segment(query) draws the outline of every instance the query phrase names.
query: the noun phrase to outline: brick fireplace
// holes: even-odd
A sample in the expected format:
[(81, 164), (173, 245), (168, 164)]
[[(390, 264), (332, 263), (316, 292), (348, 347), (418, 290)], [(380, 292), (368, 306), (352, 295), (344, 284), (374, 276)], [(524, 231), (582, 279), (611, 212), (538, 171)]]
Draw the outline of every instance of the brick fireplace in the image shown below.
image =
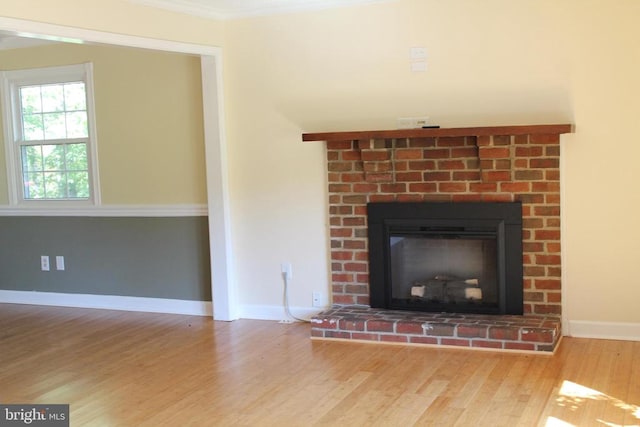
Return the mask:
[[(529, 350), (551, 351), (559, 339), (561, 307), (560, 206), (560, 135), (572, 131), (572, 125), (546, 125), (435, 129), (421, 129), (303, 134), (303, 141), (326, 141), (328, 177), (332, 296), (333, 308), (315, 318), (312, 336), (316, 338), (339, 338), (407, 342)], [(523, 316), (470, 316), (382, 311), (369, 308), (369, 276), (367, 226), (367, 202), (421, 202), (425, 201), (460, 202), (521, 202), (523, 223)], [(407, 324), (414, 326), (410, 334), (401, 326)], [(469, 337), (469, 327), (475, 331)]]

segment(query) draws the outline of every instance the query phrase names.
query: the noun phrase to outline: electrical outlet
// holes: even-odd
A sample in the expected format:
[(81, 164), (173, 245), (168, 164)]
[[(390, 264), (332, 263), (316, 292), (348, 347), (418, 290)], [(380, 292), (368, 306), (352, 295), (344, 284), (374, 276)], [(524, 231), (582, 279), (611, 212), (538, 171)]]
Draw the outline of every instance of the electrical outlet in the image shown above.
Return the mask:
[(286, 262), (282, 262), (284, 263), (281, 263), (281, 271), (287, 281), (292, 279), (292, 267), (291, 263)]
[(314, 291), (313, 293), (312, 291), (312, 306), (315, 307), (322, 307), (322, 293), (318, 291)]
[(428, 125), (428, 116), (423, 116), (421, 117), (411, 117), (397, 118), (397, 129), (412, 129), (421, 128), (424, 126)]
[(49, 256), (43, 256), (45, 255), (41, 256), (41, 271), (50, 271)]
[(418, 127), (420, 128), (428, 125), (428, 117), (416, 117), (415, 120), (416, 127)]
[(65, 265), (64, 256), (56, 256), (56, 270), (61, 271), (65, 270)]
[(397, 121), (397, 129), (408, 129), (412, 128), (412, 122), (410, 118), (398, 118)]

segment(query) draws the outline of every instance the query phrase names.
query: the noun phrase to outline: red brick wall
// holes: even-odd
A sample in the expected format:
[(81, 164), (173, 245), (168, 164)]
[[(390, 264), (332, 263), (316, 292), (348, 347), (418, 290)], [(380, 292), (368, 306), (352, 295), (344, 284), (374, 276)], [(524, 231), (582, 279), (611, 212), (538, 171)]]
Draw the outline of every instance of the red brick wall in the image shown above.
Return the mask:
[(332, 296), (334, 305), (369, 304), (366, 202), (387, 201), (521, 201), (523, 205), (524, 312), (538, 314), (560, 314), (561, 308), (559, 134), (533, 134), (529, 135), (508, 135), (337, 141), (327, 141), (330, 234), (331, 244)]

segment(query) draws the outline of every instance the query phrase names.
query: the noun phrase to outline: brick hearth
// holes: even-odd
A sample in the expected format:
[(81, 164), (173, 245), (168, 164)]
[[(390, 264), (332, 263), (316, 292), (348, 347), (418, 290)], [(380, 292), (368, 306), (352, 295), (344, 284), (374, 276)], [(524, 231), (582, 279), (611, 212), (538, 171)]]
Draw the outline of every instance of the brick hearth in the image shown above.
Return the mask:
[(556, 316), (527, 315), (523, 316), (506, 316), (416, 312), (374, 309), (360, 306), (337, 306), (312, 318), (312, 339), (343, 339), (395, 343), (421, 344), (507, 350), (553, 352), (560, 338), (560, 319)]
[[(332, 301), (336, 308), (317, 317), (316, 321), (332, 317), (341, 306), (369, 306), (368, 249), (366, 215), (367, 202), (472, 201), (522, 201), (523, 213), (524, 317), (522, 321), (528, 324), (531, 315), (560, 317), (561, 311), (560, 210), (560, 134), (571, 132), (572, 125), (538, 125), (443, 129), (422, 129), (304, 134), (304, 141), (326, 141), (327, 149), (332, 285)], [(354, 335), (348, 331), (328, 329), (322, 334), (342, 332)], [(555, 341), (536, 343), (542, 346), (555, 345)], [(460, 339), (456, 325), (454, 335), (447, 339)], [(421, 313), (417, 318), (429, 316)]]

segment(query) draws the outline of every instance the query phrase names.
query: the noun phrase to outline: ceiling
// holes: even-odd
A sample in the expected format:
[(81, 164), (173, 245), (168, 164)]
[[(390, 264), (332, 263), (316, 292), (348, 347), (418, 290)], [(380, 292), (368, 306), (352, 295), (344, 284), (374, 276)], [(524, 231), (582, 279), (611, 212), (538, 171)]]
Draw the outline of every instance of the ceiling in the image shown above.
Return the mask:
[[(284, 14), (294, 12), (329, 9), (343, 7), (367, 4), (391, 2), (398, 0), (127, 0), (132, 3), (179, 13), (220, 20), (228, 20), (259, 16)], [(11, 33), (0, 30), (0, 50), (31, 47), (59, 42), (59, 40), (49, 40), (32, 36), (21, 37)]]
[(327, 9), (362, 4), (389, 2), (395, 0), (129, 0), (130, 2), (186, 14), (209, 18), (225, 20), (256, 16), (273, 15), (301, 11)]

